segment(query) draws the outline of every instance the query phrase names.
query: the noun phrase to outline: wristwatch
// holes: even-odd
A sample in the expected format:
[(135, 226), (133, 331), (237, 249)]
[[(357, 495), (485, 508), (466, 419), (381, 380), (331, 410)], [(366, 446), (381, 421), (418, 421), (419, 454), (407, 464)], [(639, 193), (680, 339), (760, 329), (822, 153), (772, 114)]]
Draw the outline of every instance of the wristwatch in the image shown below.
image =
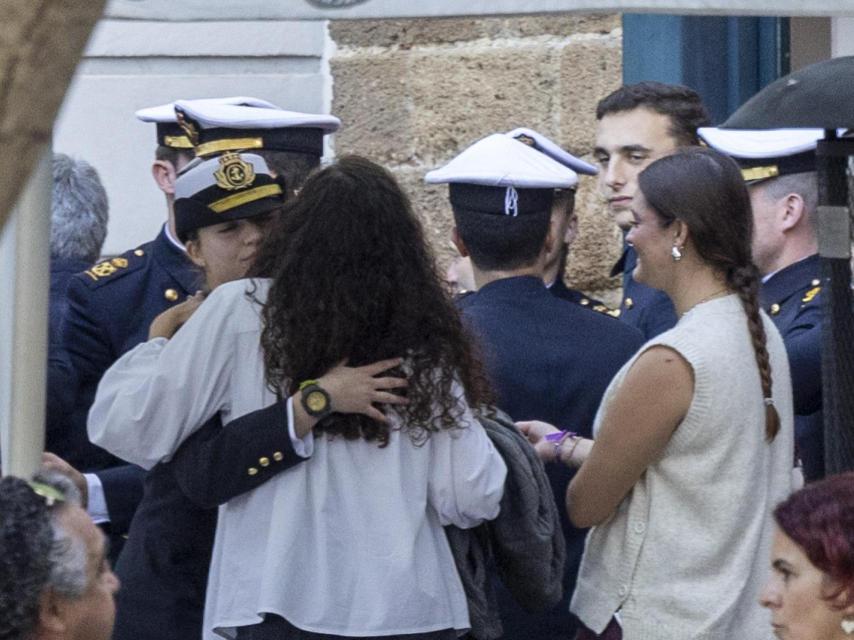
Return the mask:
[(306, 380), (299, 385), (299, 389), (301, 393), (301, 403), (306, 412), (311, 416), (320, 420), (332, 413), (331, 402), (329, 394), (319, 385), (317, 380)]

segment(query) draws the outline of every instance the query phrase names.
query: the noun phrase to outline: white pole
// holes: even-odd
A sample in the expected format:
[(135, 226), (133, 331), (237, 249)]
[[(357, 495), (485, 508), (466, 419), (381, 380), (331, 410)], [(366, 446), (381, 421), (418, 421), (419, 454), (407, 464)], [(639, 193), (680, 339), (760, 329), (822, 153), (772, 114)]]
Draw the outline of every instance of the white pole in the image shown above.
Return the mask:
[(47, 345), (49, 273), (49, 245), (52, 180), (52, 153), (48, 144), (40, 154), (40, 159), (7, 222), (0, 233), (0, 449), (3, 473), (28, 478), (39, 466), (45, 438), (44, 429)]

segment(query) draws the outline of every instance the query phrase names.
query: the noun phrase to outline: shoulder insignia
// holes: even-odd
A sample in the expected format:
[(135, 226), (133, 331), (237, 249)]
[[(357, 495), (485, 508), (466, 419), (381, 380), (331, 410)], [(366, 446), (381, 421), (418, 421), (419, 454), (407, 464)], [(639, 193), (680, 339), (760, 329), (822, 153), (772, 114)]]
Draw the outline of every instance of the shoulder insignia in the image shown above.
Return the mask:
[(815, 286), (807, 291), (802, 299), (802, 303), (809, 303), (818, 295), (821, 290), (821, 286)]
[(87, 277), (83, 278), (93, 287), (98, 287), (102, 282), (110, 281), (123, 274), (135, 271), (139, 267), (145, 264), (144, 251), (140, 249), (126, 252), (120, 256), (99, 262), (82, 273)]

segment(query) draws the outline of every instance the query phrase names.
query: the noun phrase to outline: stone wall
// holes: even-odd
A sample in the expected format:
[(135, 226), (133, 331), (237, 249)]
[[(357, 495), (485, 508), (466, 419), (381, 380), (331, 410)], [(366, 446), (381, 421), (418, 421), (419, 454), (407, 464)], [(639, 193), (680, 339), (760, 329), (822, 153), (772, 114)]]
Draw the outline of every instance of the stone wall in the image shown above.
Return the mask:
[[(560, 15), (510, 18), (390, 20), (380, 21), (338, 21), (330, 23), (330, 34), (337, 48), (330, 61), (333, 83), (333, 112), (344, 122), (335, 142), (337, 154), (352, 152), (368, 156), (391, 169), (412, 197), (444, 267), (454, 254), (449, 242), (452, 221), (446, 186), (427, 186), (422, 182), (426, 172), (441, 165), (471, 143), (488, 134), (527, 125), (549, 136), (577, 155), (588, 158), (592, 148), (595, 103), (621, 83), (621, 36), (619, 15)], [(619, 235), (596, 192), (595, 179), (584, 178), (577, 201), (581, 232), (571, 254), (567, 279), (578, 288), (616, 303), (618, 282), (607, 275), (620, 250)]]

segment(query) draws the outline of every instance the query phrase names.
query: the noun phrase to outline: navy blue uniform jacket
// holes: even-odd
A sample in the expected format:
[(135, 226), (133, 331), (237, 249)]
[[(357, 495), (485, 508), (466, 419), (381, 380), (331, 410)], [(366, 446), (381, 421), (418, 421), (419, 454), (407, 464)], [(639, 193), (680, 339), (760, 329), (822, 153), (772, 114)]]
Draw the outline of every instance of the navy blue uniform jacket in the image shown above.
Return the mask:
[(215, 532), (218, 505), (252, 489), (303, 460), (294, 450), (288, 432), (284, 402), (239, 417), (223, 428), (218, 414), (185, 441), (170, 462), (157, 465), (145, 477), (144, 495), (131, 524), (128, 538), (115, 568), (123, 586), (116, 595), (117, 613), (113, 640), (181, 640), (201, 637), (205, 591)]
[(622, 256), (612, 269), (611, 276), (622, 274), (623, 294), (619, 317), (625, 323), (639, 330), (647, 341), (673, 327), (677, 321), (676, 313), (671, 300), (665, 293), (661, 291), (635, 281), (632, 274), (637, 263), (637, 256), (633, 248), (626, 245)]
[[(196, 291), (200, 274), (182, 251), (167, 239), (164, 228), (155, 240), (112, 259), (103, 261), (72, 277), (67, 288), (68, 307), (63, 328), (63, 342), (76, 378), (77, 386), (71, 414), (66, 416), (63, 427), (48, 434), (47, 448), (81, 470), (97, 472), (103, 485), (113, 534), (125, 533), (142, 492), (142, 471), (126, 465), (120, 470), (115, 469), (123, 463), (106, 451), (90, 443), (86, 431), (86, 418), (101, 376), (124, 353), (147, 339), (150, 324), (157, 315)], [(55, 422), (55, 416), (50, 416), (48, 421)]]
[(76, 259), (52, 257), (50, 264), (49, 320), (48, 337), (48, 373), (46, 423), (46, 429), (48, 441), (60, 436), (74, 403), (76, 388), (76, 377), (68, 355), (62, 341), (62, 326), (68, 309), (67, 290), (68, 284), (73, 275), (87, 268), (90, 263)]
[[(536, 277), (513, 277), (492, 282), (458, 301), (465, 324), (473, 333), (480, 347), (499, 407), (515, 421), (537, 419), (590, 437), (593, 422), (602, 397), (613, 376), (644, 342), (640, 333), (615, 319), (555, 297)], [(567, 538), (567, 560), (564, 602), (547, 614), (530, 615), (513, 605), (506, 594), (500, 595), (505, 637), (509, 639), (532, 638), (572, 638), (574, 624), (568, 610), (568, 602), (574, 585), (583, 544), (583, 532), (572, 528), (564, 515), (564, 531)], [(565, 492), (573, 472), (561, 465), (546, 465), (558, 510), (565, 514)]]
[(821, 338), (822, 316), (820, 266), (818, 255), (814, 255), (788, 266), (776, 273), (760, 288), (760, 299), (762, 307), (769, 315), (782, 335), (788, 355), (792, 379), (795, 413), (795, 433), (797, 449), (802, 461), (805, 479), (809, 481), (824, 477), (824, 459), (821, 366)]

